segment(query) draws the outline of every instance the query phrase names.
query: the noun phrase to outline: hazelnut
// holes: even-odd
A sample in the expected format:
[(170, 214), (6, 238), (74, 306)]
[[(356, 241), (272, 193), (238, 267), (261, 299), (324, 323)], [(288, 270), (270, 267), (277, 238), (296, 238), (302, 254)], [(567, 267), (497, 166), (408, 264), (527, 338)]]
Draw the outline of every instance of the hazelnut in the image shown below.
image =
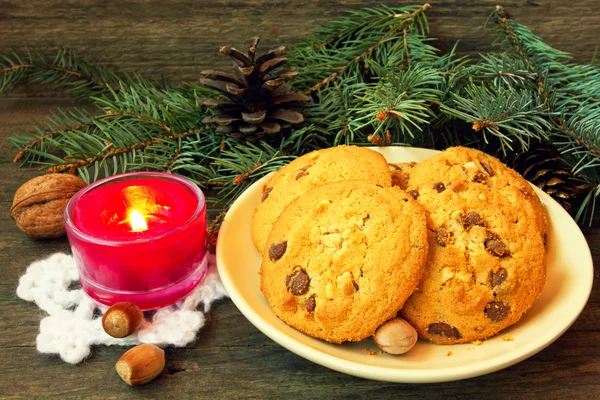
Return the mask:
[(402, 354), (408, 352), (416, 344), (418, 337), (416, 330), (406, 321), (401, 318), (397, 317), (386, 322), (377, 329), (373, 337), (376, 345), (386, 352), (392, 354)]
[(165, 366), (165, 358), (164, 351), (160, 348), (152, 344), (143, 344), (132, 348), (122, 355), (115, 365), (116, 370), (120, 377), (128, 384), (132, 386), (141, 385), (150, 382), (161, 373)]
[(130, 335), (136, 331), (143, 320), (143, 313), (135, 304), (127, 302), (121, 302), (115, 304), (108, 309), (102, 318), (102, 326), (105, 332), (111, 336), (117, 338), (122, 338)]

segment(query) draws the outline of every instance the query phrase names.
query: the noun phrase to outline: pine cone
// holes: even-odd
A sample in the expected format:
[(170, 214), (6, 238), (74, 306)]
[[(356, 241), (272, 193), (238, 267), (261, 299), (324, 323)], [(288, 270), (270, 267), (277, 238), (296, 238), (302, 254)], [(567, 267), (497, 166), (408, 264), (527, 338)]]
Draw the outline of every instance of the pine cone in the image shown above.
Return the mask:
[(227, 46), (221, 47), (220, 52), (231, 57), (237, 65), (235, 75), (220, 71), (208, 70), (200, 73), (205, 77), (200, 80), (201, 84), (222, 94), (225, 98), (198, 99), (203, 104), (216, 109), (216, 113), (202, 120), (207, 123), (215, 123), (219, 126), (217, 130), (240, 140), (254, 142), (260, 139), (279, 136), (286, 132), (293, 125), (297, 125), (304, 121), (303, 115), (299, 112), (292, 110), (303, 107), (310, 97), (296, 91), (286, 82), (294, 78), (298, 73), (292, 68), (280, 69), (288, 60), (283, 56), (287, 50), (283, 45), (256, 57), (256, 48), (260, 39), (253, 38), (247, 55), (234, 48)]
[(576, 179), (572, 173), (561, 164), (558, 151), (549, 143), (540, 143), (539, 142), (531, 145), (527, 151), (518, 151), (508, 154), (504, 160), (507, 165), (517, 171), (526, 179), (537, 186), (552, 197), (570, 213), (576, 212), (580, 199), (579, 195), (589, 190), (589, 186)]

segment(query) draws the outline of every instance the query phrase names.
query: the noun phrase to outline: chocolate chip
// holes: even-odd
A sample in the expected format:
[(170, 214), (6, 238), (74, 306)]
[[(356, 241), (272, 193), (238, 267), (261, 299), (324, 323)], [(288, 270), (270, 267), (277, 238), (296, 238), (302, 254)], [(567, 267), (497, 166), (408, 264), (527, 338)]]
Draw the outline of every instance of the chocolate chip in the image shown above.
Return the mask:
[(295, 180), (297, 180), (306, 175), (307, 175), (306, 171), (310, 168), (310, 165), (298, 169), (299, 173), (296, 175)]
[(435, 184), (434, 182), (433, 188), (439, 193), (443, 192), (446, 189), (444, 184), (441, 182), (436, 182)]
[(286, 277), (286, 285), (289, 290), (295, 295), (300, 295), (304, 294), (308, 291), (309, 287), (310, 280), (305, 270), (300, 268), (295, 270), (292, 274)]
[(429, 334), (447, 337), (447, 338), (451, 338), (458, 339), (459, 337), (459, 333), (457, 329), (445, 323), (434, 323), (429, 325), (428, 330)]
[(496, 322), (504, 320), (508, 315), (510, 311), (510, 307), (501, 302), (490, 302), (488, 306), (485, 311), (486, 315), (492, 322)]
[(461, 217), (463, 228), (468, 231), (471, 227), (475, 225), (480, 226), (484, 226), (484, 222), (480, 215), (476, 212), (472, 211), (468, 211), (466, 215), (462, 215)]
[(359, 288), (358, 284), (354, 281), (353, 280), (353, 285), (356, 292), (357, 290), (358, 292)]
[(483, 172), (479, 171), (477, 171), (474, 176), (472, 180), (472, 182), (479, 183), (484, 183), (487, 181), (487, 177)]
[(395, 170), (401, 170), (401, 168), (397, 165), (389, 163), (388, 162), (388, 166)]
[(262, 194), (261, 201), (262, 202), (264, 202), (268, 197), (270, 193), (273, 189), (272, 187), (270, 188), (265, 188), (265, 189)]
[(415, 199), (416, 200), (419, 195), (419, 193), (415, 190), (410, 190), (406, 192), (414, 198), (412, 199)]
[(547, 233), (543, 233), (545, 234), (542, 234), (543, 244), (546, 245), (547, 243)]
[(508, 256), (509, 252), (505, 244), (499, 238), (495, 233), (488, 231), (486, 240), (484, 241), (484, 245), (485, 249), (493, 255), (499, 257), (503, 257)]
[(490, 164), (483, 162), (481, 162), (481, 164), (484, 169), (489, 175), (491, 177), (495, 176), (494, 175), (493, 169), (491, 168)]
[(491, 277), (491, 286), (494, 287), (500, 286), (507, 278), (508, 277), (508, 273), (506, 269), (502, 268), (501, 268), (496, 272), (492, 272)]
[(281, 258), (285, 253), (287, 249), (287, 242), (279, 242), (281, 243), (272, 244), (269, 250), (269, 256), (272, 261), (275, 261)]
[(437, 230), (436, 235), (436, 241), (440, 246), (445, 247), (451, 241), (452, 233), (447, 231), (446, 228), (442, 227)]
[(486, 239), (499, 239), (499, 236), (495, 233), (491, 231), (487, 230), (486, 231)]
[(315, 295), (311, 295), (311, 296), (307, 298), (304, 304), (304, 307), (307, 311), (312, 312), (313, 312), (316, 306)]

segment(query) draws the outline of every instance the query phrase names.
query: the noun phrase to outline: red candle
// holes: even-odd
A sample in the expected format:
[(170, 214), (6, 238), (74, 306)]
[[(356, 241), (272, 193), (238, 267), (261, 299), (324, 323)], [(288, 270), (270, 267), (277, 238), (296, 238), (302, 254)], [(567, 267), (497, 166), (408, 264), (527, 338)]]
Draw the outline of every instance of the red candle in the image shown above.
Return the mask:
[(204, 195), (196, 185), (183, 178), (163, 173), (142, 172), (123, 174), (101, 180), (84, 188), (69, 201), (65, 214), (65, 226), (73, 254), (80, 273), (80, 283), (85, 292), (98, 302), (108, 306), (121, 301), (128, 301), (136, 304), (143, 310), (153, 309), (172, 304), (186, 295), (201, 281), (206, 272), (206, 211)]

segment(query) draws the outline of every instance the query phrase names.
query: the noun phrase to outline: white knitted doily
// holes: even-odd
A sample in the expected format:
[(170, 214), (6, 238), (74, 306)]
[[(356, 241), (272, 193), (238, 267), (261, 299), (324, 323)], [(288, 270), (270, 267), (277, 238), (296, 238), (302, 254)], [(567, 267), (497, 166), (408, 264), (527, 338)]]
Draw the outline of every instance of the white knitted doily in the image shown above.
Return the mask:
[[(33, 302), (49, 315), (40, 322), (40, 332), (36, 340), (38, 352), (58, 354), (66, 363), (77, 364), (90, 354), (92, 345), (117, 345), (128, 346), (143, 343), (150, 343), (162, 346), (168, 345), (185, 346), (194, 340), (199, 330), (205, 323), (205, 316), (213, 302), (227, 296), (217, 271), (214, 256), (209, 254), (208, 271), (203, 281), (187, 297), (176, 304), (156, 311), (150, 319), (146, 319), (136, 333), (126, 338), (118, 339), (110, 336), (104, 332), (101, 323), (101, 315), (106, 309), (99, 310), (93, 300), (83, 293), (82, 289), (71, 289), (71, 285), (79, 280), (79, 274), (72, 256), (60, 253), (56, 253), (48, 258), (32, 263), (20, 279), (16, 294), (22, 299)], [(199, 305), (204, 306), (198, 311)]]

